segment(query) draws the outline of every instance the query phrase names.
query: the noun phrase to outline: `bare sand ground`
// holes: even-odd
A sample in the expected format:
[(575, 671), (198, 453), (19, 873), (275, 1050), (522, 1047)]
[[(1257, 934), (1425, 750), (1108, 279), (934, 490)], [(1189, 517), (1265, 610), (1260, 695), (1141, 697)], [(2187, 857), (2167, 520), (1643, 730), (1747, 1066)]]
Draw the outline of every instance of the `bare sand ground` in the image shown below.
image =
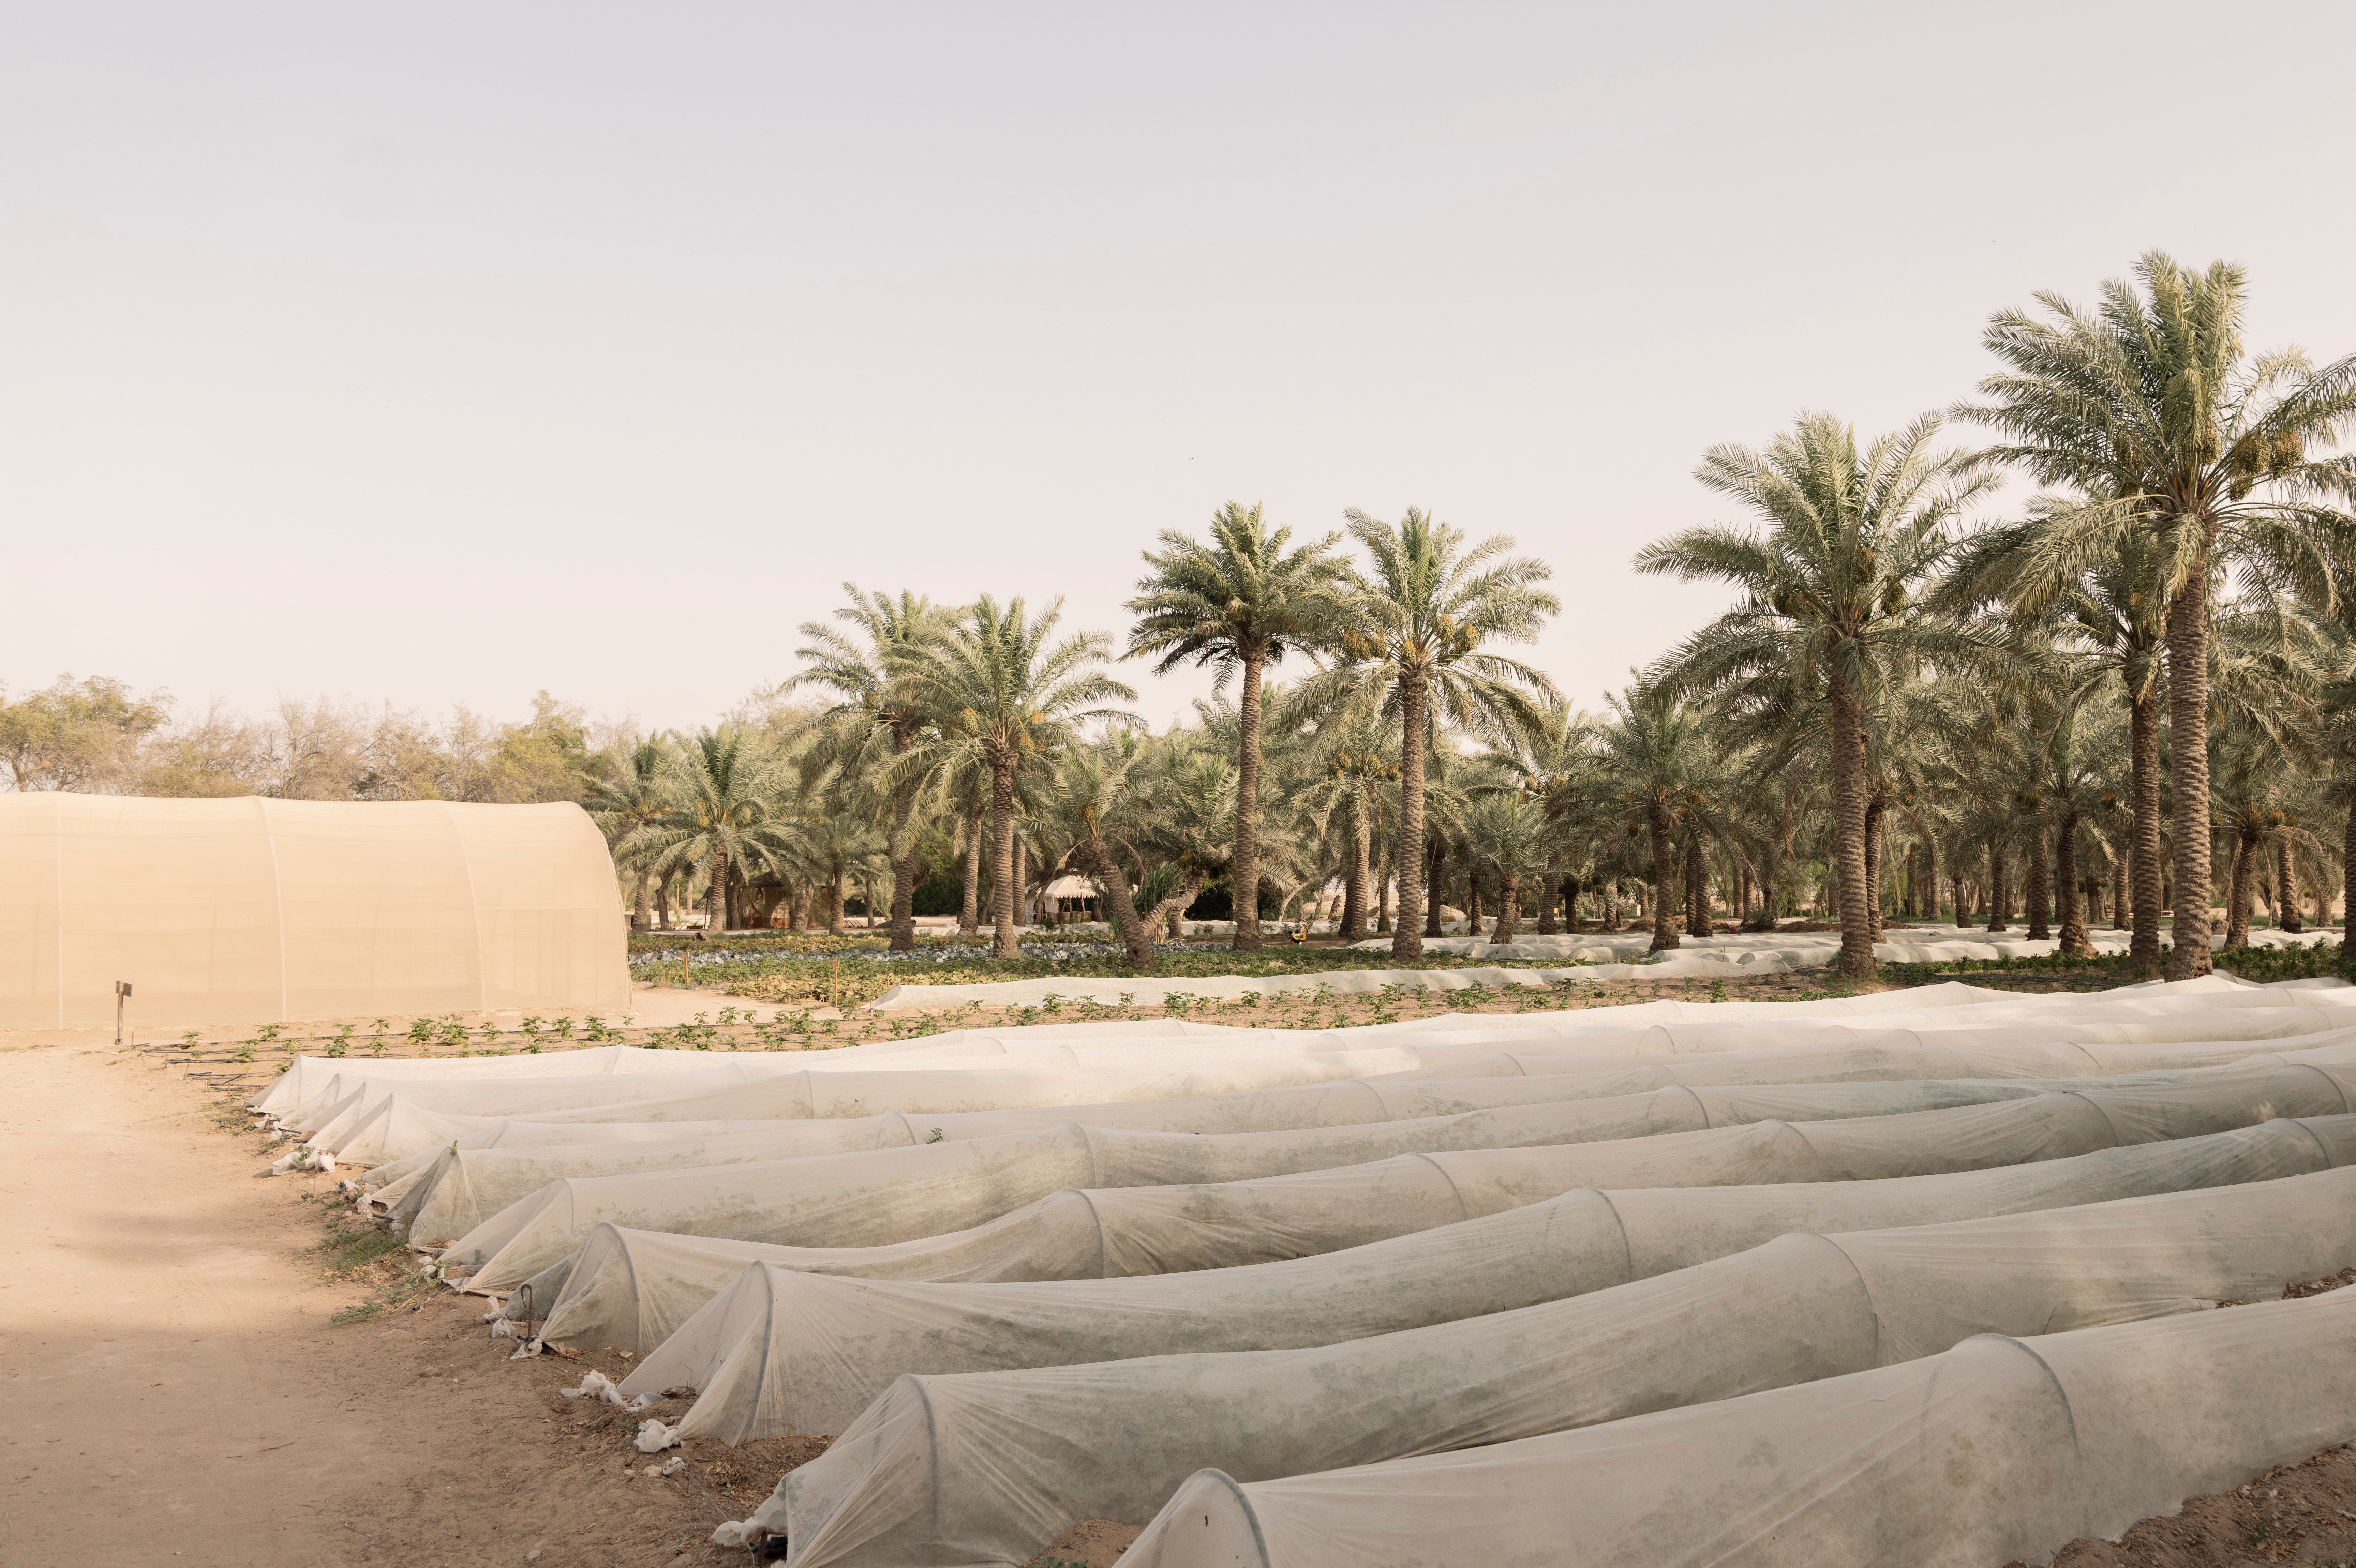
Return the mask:
[(818, 1447), (808, 1440), (694, 1453), (688, 1474), (655, 1480), (626, 1440), (636, 1418), (554, 1393), (579, 1377), (580, 1364), (506, 1361), (509, 1342), (488, 1339), (479, 1301), (446, 1293), (369, 1321), (335, 1325), (334, 1312), (369, 1297), (378, 1280), (328, 1284), (316, 1256), (327, 1208), (304, 1200), (331, 1179), (265, 1178), (265, 1147), (199, 1083), (106, 1041), (31, 1046), (0, 1036), (0, 1247), (11, 1264), (0, 1284), (0, 1375), (13, 1396), (0, 1433), (0, 1563), (18, 1565), (186, 1564), (187, 1568), (327, 1568), (331, 1565), (533, 1564), (540, 1568), (722, 1561), (706, 1541), (715, 1522), (744, 1513), (782, 1471)]

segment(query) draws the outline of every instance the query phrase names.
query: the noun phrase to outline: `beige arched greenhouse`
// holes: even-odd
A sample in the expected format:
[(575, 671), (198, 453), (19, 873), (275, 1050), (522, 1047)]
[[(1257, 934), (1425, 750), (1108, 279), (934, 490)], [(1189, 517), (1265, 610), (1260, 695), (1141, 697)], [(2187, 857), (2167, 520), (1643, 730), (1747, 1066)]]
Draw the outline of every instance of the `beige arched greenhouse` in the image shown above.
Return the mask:
[(628, 999), (625, 928), (611, 859), (599, 833), (579, 806), (125, 797), (32, 792), (0, 795), (0, 1028), (104, 1028), (114, 1021), (116, 982), (132, 984), (131, 1020), (148, 1029), (456, 1010), (616, 1007)]

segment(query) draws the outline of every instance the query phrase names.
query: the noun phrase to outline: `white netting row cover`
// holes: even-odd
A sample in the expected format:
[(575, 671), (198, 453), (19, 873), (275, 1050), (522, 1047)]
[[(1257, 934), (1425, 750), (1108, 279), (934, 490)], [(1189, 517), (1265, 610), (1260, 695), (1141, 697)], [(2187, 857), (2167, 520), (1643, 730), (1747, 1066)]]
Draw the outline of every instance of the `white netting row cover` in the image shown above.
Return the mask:
[[(1562, 1251), (1587, 1234), (1630, 1279), (1689, 1265), (1794, 1230), (1917, 1224), (2265, 1179), (2356, 1164), (2356, 1118), (2273, 1120), (2223, 1133), (1953, 1174), (1815, 1183), (1612, 1190), (1601, 1195), (1614, 1224), (1594, 1231), (1599, 1189), (1580, 1189), (1500, 1211), (1368, 1242), (1365, 1207), (1297, 1179), (1226, 1188), (1065, 1192), (965, 1234), (881, 1248), (806, 1249), (599, 1226), (567, 1264), (541, 1280), (531, 1312), (547, 1340), (651, 1352), (696, 1318), (696, 1331), (674, 1349), (707, 1371), (733, 1359), (743, 1335), (796, 1331), (762, 1304), (794, 1286), (781, 1275), (975, 1285), (995, 1282), (1116, 1282), (1139, 1291), (1087, 1289), (1070, 1296), (1106, 1313), (1105, 1333), (1125, 1333), (1121, 1305), (1134, 1299), (1149, 1322), (1163, 1299), (1256, 1322), (1291, 1312), (1298, 1293), (1348, 1310), (1367, 1335), (1544, 1299), (1564, 1268)], [(993, 1355), (1029, 1355), (1027, 1335), (1013, 1327)], [(1498, 1249), (1531, 1246), (1545, 1239), (1526, 1266), (1501, 1258)], [(1045, 1312), (1063, 1293), (1023, 1296), (1025, 1313)], [(921, 1291), (902, 1298), (902, 1312), (921, 1313), (931, 1296)], [(679, 1381), (716, 1390), (704, 1374)], [(507, 1315), (522, 1317), (527, 1303), (515, 1299)]]
[[(1311, 1173), (1291, 1179), (1333, 1184), (1339, 1171), (1380, 1165), (1397, 1140), (1474, 1139), (1472, 1149), (1391, 1157), (1418, 1162), (1450, 1190), (1423, 1201), (1457, 1207), (1451, 1220), (1513, 1205), (1494, 1199), (1475, 1211), (1473, 1192), (1519, 1190), (1518, 1203), (1582, 1186), (1683, 1186), (1890, 1176), (1981, 1168), (2225, 1129), (2279, 1115), (2328, 1115), (2349, 1112), (2356, 1068), (2306, 1065), (2179, 1086), (2050, 1093), (1986, 1104), (1810, 1124), (1789, 1120), (1547, 1147), (1495, 1147), (1555, 1136), (1584, 1106), (1526, 1106), (1427, 1122), (1210, 1137), (1073, 1127), (951, 1143), (551, 1183), (451, 1243), (444, 1263), (474, 1268), (469, 1289), (504, 1292), (565, 1259), (599, 1223), (809, 1246), (862, 1246), (916, 1240), (974, 1227), (1063, 1189), (1219, 1183), (1280, 1171)], [(1370, 1201), (1369, 1215), (1400, 1212), (1399, 1195)], [(1855, 1083), (1837, 1087), (1858, 1093), (1890, 1086)]]
[(1423, 1568), (1439, 1563), (1556, 1561), (1571, 1541), (1584, 1568), (1647, 1568), (1732, 1562), (1777, 1568), (1885, 1563), (1945, 1568), (2041, 1561), (2076, 1537), (2116, 1538), (2131, 1523), (2356, 1436), (2356, 1289), (2307, 1298), (2040, 1337), (1978, 1336), (1922, 1360), (1542, 1436), (1359, 1467), (1249, 1483), (1207, 1469), (1183, 1482), (1122, 1561), (1127, 1568)]
[[(1252, 1483), (1520, 1439), (1920, 1360), (1977, 1334), (2040, 1335), (2265, 1297), (2338, 1268), (2356, 1231), (2356, 1168), (2220, 1189), (1913, 1228), (1786, 1234), (1748, 1251), (1630, 1283), (1596, 1242), (1613, 1222), (1605, 1200), (1558, 1215), (1573, 1237), (1526, 1228), (1516, 1240), (1464, 1264), (1554, 1279), (1562, 1298), (1400, 1332), (1357, 1338), (1345, 1297), (1296, 1293), (1290, 1317), (1255, 1315), (1225, 1329), (1197, 1313), (1216, 1310), (1216, 1290), (1165, 1299), (1175, 1339), (1298, 1346), (1118, 1360), (1125, 1346), (1076, 1309), (1041, 1317), (1016, 1302), (1005, 1330), (991, 1316), (1015, 1287), (990, 1287), (961, 1323), (938, 1311), (922, 1328), (899, 1307), (912, 1288), (807, 1280), (777, 1315), (822, 1314), (789, 1341), (747, 1342), (720, 1369), (696, 1410), (721, 1403), (720, 1420), (758, 1425), (744, 1398), (763, 1385), (840, 1437), (823, 1456), (787, 1474), (750, 1522), (789, 1537), (794, 1564), (1019, 1563), (1085, 1517), (1145, 1523), (1198, 1468)], [(1029, 1329), (1027, 1370), (890, 1378), (894, 1360), (989, 1357)], [(1376, 1516), (1413, 1521), (1412, 1488), (1394, 1470), (1389, 1490), (1370, 1472), (1356, 1501)], [(685, 1374), (692, 1364), (666, 1347), (634, 1381)], [(1424, 1563), (1439, 1541), (1387, 1544), (1380, 1561)], [(1359, 1532), (1369, 1521), (1325, 1507), (1316, 1521)], [(1349, 1561), (1328, 1536), (1315, 1562)], [(1532, 1561), (1519, 1541), (1496, 1560)], [(1165, 1515), (1164, 1534), (1194, 1547)], [(1598, 1489), (1582, 1468), (1573, 1493)]]

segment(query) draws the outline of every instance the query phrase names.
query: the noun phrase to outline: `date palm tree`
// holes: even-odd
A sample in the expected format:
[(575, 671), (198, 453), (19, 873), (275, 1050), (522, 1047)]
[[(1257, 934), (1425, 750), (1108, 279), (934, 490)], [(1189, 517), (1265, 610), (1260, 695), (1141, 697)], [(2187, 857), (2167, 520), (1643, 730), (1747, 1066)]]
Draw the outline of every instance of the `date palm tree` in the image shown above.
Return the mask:
[[(909, 699), (911, 688), (894, 679), (894, 664), (945, 624), (947, 614), (925, 598), (904, 591), (896, 599), (883, 593), (864, 594), (853, 582), (841, 585), (851, 603), (835, 615), (857, 629), (856, 639), (821, 623), (805, 623), (799, 630), (810, 642), (796, 653), (809, 667), (786, 683), (786, 689), (807, 686), (830, 693), (838, 700), (826, 715), (831, 733), (821, 757), (851, 771), (877, 766), (884, 757), (905, 752), (928, 716)], [(925, 780), (913, 774), (900, 778), (886, 795), (885, 846), (893, 883), (889, 947), (895, 952), (915, 948), (913, 907), (919, 800)]]
[(1555, 909), (1574, 834), (1572, 823), (1591, 808), (1596, 795), (1599, 767), (1595, 725), (1591, 717), (1558, 701), (1548, 706), (1544, 725), (1516, 747), (1500, 755), (1500, 763), (1516, 775), (1522, 794), (1540, 805), (1547, 828), (1537, 933), (1549, 935), (1556, 931)]
[(703, 731), (680, 750), (669, 769), (665, 809), (652, 821), (636, 831), (624, 844), (649, 854), (654, 872), (666, 875), (693, 866), (706, 878), (707, 933), (716, 936), (730, 928), (732, 882), (751, 864), (774, 869), (796, 848), (792, 827), (774, 811), (782, 784), (777, 771), (739, 729), (726, 726)]
[(2328, 610), (2345, 593), (2348, 563), (2356, 558), (2356, 523), (2344, 506), (2356, 498), (2356, 456), (2328, 454), (2356, 413), (2356, 355), (2319, 369), (2297, 349), (2249, 357), (2243, 339), (2246, 274), (2223, 261), (2194, 273), (2155, 251), (2139, 259), (2136, 280), (2106, 283), (2099, 309), (2085, 312), (2054, 293), (2037, 296), (2051, 320), (2008, 309), (1994, 317), (1983, 341), (2006, 368), (1981, 381), (1982, 400), (1956, 410), (2000, 433), (1987, 453), (2079, 498), (2051, 503), (2016, 594), (2033, 608), (2099, 562), (2141, 546), (2153, 553), (2166, 613), (2174, 898), (2180, 932), (2169, 957), (2170, 978), (2193, 977), (2210, 967), (2205, 929), (2212, 885), (2208, 670), (2211, 613), (2218, 576), (2228, 564)]
[(663, 787), (665, 752), (660, 744), (648, 738), (634, 748), (618, 773), (593, 780), (583, 805), (615, 850), (616, 863), (636, 870), (630, 929), (642, 932), (649, 926), (649, 885), (653, 876), (652, 860), (642, 852), (626, 857), (619, 847), (635, 833), (659, 821), (667, 807)]
[(1349, 534), (1367, 550), (1372, 568), (1355, 581), (1351, 622), (1337, 644), (1341, 665), (1302, 684), (1305, 706), (1340, 712), (1354, 703), (1381, 710), (1398, 726), (1400, 799), (1395, 859), (1401, 917), (1394, 931), (1392, 956), (1409, 960), (1422, 955), (1422, 929), (1405, 914), (1424, 909), (1426, 768), (1436, 726), (1444, 724), (1502, 745), (1544, 725), (1545, 701), (1558, 696), (1547, 677), (1515, 660), (1484, 650), (1485, 644), (1530, 640), (1560, 603), (1540, 585), (1551, 575), (1543, 561), (1510, 554), (1514, 540), (1499, 534), (1468, 549), (1462, 530), (1412, 507), (1396, 525), (1353, 508), (1345, 514)]
[(1649, 840), (1652, 876), (1652, 953), (1680, 946), (1676, 920), (1670, 912), (1682, 897), (1674, 835), (1707, 808), (1723, 783), (1707, 713), (1679, 699), (1674, 686), (1640, 684), (1623, 694), (1607, 696), (1612, 720), (1601, 731), (1603, 773), (1630, 822), (1631, 837), (1641, 831)]
[(2115, 677), (2128, 713), (2129, 808), (2128, 861), (2133, 914), (2128, 964), (2139, 970), (2159, 964), (2162, 908), (2159, 709), (2162, 695), (2167, 600), (2158, 551), (2148, 535), (2120, 539), (2116, 549), (2066, 581), (2046, 582), (2034, 593), (2021, 592), (2022, 573), (2035, 568), (2048, 517), (2083, 505), (2078, 498), (2040, 497), (2031, 501), (2026, 520), (1989, 528), (1967, 541), (1941, 599), (1959, 609), (1996, 601), (2014, 606), (2015, 627), (2031, 637), (2080, 646), (2091, 656), (2065, 699), (2074, 708)]
[(1259, 948), (1258, 827), (1261, 751), (1263, 672), (1290, 651), (1316, 648), (1333, 640), (1348, 601), (1348, 568), (1334, 549), (1339, 535), (1330, 535), (1288, 550), (1290, 529), (1268, 530), (1260, 506), (1230, 502), (1214, 517), (1208, 545), (1170, 529), (1160, 535), (1161, 549), (1143, 555), (1150, 569), (1126, 607), (1140, 616), (1125, 656), (1156, 656), (1155, 673), (1164, 675), (1188, 662), (1215, 668), (1215, 691), (1240, 674), (1236, 813), (1233, 830), (1234, 951)]
[(1977, 659), (1992, 652), (1983, 634), (1926, 613), (1916, 603), (1951, 547), (1950, 525), (1989, 482), (1933, 445), (1941, 421), (1932, 414), (1859, 450), (1852, 429), (1826, 413), (1805, 413), (1762, 453), (1732, 444), (1711, 449), (1696, 475), (1706, 487), (1739, 500), (1767, 525), (1764, 534), (1719, 525), (1694, 528), (1644, 548), (1633, 561), (1638, 572), (1730, 582), (1743, 594), (1738, 606), (1687, 639), (1665, 659), (1651, 677), (1687, 693), (1722, 692), (1738, 719), (1746, 709), (1824, 700), (1832, 763), (1835, 854), (1843, 935), (1838, 970), (1852, 978), (1872, 976), (1874, 920), (1866, 845), (1871, 788), (1867, 720), (1881, 684), (1922, 661)]
[(918, 640), (897, 659), (896, 697), (928, 717), (906, 748), (884, 763), (878, 775), (884, 788), (897, 789), (908, 777), (932, 778), (969, 763), (989, 772), (994, 916), (993, 955), (1015, 957), (1014, 820), (1018, 773), (1048, 763), (1090, 722), (1140, 723), (1136, 716), (1108, 704), (1135, 699), (1134, 690), (1101, 673), (1111, 654), (1109, 639), (1100, 633), (1082, 633), (1050, 642), (1062, 610), (1060, 598), (1033, 618), (1019, 595), (1002, 605), (985, 594), (951, 624)]
[(1489, 941), (1498, 944), (1511, 943), (1517, 933), (1521, 887), (1526, 877), (1544, 868), (1548, 824), (1543, 806), (1517, 792), (1492, 791), (1474, 801), (1465, 816), (1466, 841), (1477, 863), (1489, 869), (1497, 878), (1500, 900)]

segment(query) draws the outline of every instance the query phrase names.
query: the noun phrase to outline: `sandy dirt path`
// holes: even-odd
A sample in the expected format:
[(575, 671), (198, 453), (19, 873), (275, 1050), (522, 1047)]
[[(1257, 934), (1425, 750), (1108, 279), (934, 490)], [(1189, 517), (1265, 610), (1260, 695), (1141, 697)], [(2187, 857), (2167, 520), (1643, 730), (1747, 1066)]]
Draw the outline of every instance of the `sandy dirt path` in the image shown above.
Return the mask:
[[(330, 1179), (262, 1179), (269, 1154), (205, 1086), (110, 1041), (29, 1046), (0, 1036), (0, 1373), (12, 1397), (0, 1433), (0, 1563), (9, 1567), (137, 1563), (230, 1568), (524, 1564), (539, 1567), (722, 1562), (706, 1541), (714, 1520), (745, 1513), (791, 1456), (697, 1455), (695, 1475), (648, 1479), (618, 1412), (554, 1396), (581, 1369), (552, 1359), (515, 1365), (482, 1327), (480, 1301), (446, 1295), (365, 1323), (332, 1324), (335, 1311), (369, 1295), (367, 1285), (330, 1285), (303, 1251), (322, 1237), (324, 1209), (303, 1199)], [(733, 1476), (734, 1498), (712, 1491)]]

